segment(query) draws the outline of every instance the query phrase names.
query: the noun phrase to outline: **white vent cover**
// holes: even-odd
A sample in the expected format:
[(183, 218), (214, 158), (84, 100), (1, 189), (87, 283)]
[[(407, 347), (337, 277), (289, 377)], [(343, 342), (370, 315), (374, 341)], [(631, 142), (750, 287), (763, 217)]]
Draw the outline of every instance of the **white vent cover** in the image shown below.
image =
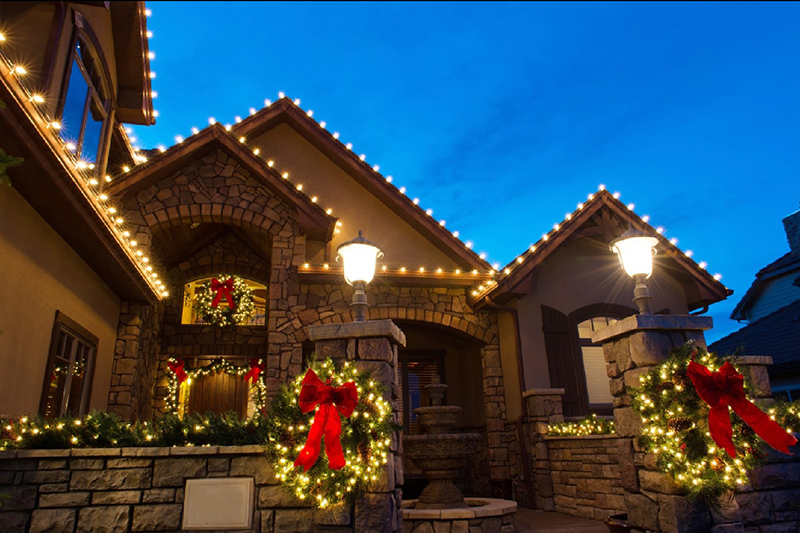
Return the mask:
[(186, 479), (182, 530), (224, 530), (247, 529), (252, 527), (254, 499), (254, 480), (250, 477), (224, 478)]

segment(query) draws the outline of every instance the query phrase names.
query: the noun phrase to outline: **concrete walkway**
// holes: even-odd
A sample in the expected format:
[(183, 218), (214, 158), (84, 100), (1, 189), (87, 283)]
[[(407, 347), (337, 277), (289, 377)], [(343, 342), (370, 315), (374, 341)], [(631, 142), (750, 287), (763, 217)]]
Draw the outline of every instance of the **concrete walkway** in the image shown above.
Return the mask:
[(608, 527), (599, 521), (584, 519), (560, 513), (540, 511), (519, 507), (515, 515), (515, 528), (517, 533), (570, 533), (574, 532), (585, 533), (608, 533)]

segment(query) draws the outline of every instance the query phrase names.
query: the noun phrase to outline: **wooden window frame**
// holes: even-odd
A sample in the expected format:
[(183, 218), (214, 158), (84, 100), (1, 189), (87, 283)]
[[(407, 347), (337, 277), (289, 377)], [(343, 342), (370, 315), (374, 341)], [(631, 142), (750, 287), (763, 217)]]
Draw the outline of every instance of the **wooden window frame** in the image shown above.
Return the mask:
[[(65, 331), (91, 347), (92, 349), (86, 371), (80, 405), (78, 407), (78, 416), (83, 416), (88, 410), (90, 403), (99, 342), (99, 338), (59, 310), (56, 310), (47, 363), (45, 371), (40, 402), (39, 413), (45, 416), (49, 388), (54, 367), (60, 332)], [(63, 415), (64, 397), (68, 397), (72, 382), (68, 381), (63, 393), (61, 405), (55, 417)], [(71, 355), (70, 360), (70, 373), (75, 361)]]

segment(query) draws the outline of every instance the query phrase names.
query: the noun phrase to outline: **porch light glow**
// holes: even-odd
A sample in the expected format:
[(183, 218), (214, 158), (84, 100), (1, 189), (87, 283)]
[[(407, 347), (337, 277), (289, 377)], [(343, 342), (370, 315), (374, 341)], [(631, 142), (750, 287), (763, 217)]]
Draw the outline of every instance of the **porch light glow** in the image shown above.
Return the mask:
[(356, 289), (352, 305), (355, 313), (354, 322), (366, 322), (365, 312), (368, 305), (364, 286), (374, 278), (377, 260), (384, 255), (380, 247), (364, 238), (360, 230), (357, 238), (342, 244), (337, 248), (337, 261), (342, 260), (345, 280)]
[(653, 264), (653, 257), (656, 252), (657, 239), (646, 234), (634, 228), (630, 228), (621, 236), (610, 244), (610, 249), (617, 254), (621, 264), (626, 273), (636, 281), (634, 292), (634, 301), (639, 308), (639, 314), (650, 314), (650, 303), (652, 296), (645, 282), (652, 274)]

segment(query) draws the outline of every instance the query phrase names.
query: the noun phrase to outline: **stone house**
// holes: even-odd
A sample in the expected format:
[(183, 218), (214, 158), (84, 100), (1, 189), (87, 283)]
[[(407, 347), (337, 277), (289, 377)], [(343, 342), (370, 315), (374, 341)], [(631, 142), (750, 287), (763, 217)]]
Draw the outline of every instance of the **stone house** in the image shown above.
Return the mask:
[[(145, 10), (143, 2), (83, 3), (0, 3), (5, 41), (0, 42), (0, 98), (8, 107), (0, 113), (0, 148), (25, 159), (25, 164), (8, 170), (14, 187), (0, 187), (0, 244), (4, 281), (0, 286), (0, 414), (15, 417), (25, 413), (80, 415), (94, 409), (114, 412), (131, 419), (148, 419), (166, 411), (171, 357), (195, 369), (222, 358), (240, 366), (254, 358), (264, 360), (267, 389), (272, 392), (300, 371), (313, 350), (309, 326), (350, 322), (352, 290), (335, 260), (337, 246), (362, 232), (386, 251), (375, 280), (367, 287), (370, 319), (392, 319), (405, 333), (406, 345), (399, 350), (400, 411), (405, 431), (416, 432), (413, 408), (425, 404), (424, 387), (436, 373), (449, 385), (447, 403), (464, 407), (457, 428), (483, 433), (483, 445), (462, 480), (471, 493), (509, 497), (533, 507), (534, 462), (527, 425), (531, 416), (526, 400), (546, 390), (563, 389), (564, 415), (609, 414), (617, 404), (609, 389), (602, 348), (591, 340), (593, 331), (636, 312), (630, 301), (634, 286), (607, 245), (630, 226), (654, 235), (659, 241), (652, 282), (654, 309), (663, 314), (690, 314), (727, 297), (732, 292), (606, 189), (598, 190), (504, 268), (495, 268), (398, 187), (286, 96), (228, 127), (217, 122), (164, 150), (135, 151), (123, 124), (154, 124)], [(245, 277), (256, 295), (256, 310), (249, 324), (220, 329), (201, 323), (184, 302), (202, 282), (221, 273)], [(184, 385), (191, 400), (180, 405), (182, 412), (231, 409), (247, 414), (248, 392), (221, 376)], [(407, 490), (413, 493), (413, 465), (407, 465)], [(60, 378), (57, 369), (72, 368), (73, 379)], [(27, 74), (13, 70), (24, 63)]]

